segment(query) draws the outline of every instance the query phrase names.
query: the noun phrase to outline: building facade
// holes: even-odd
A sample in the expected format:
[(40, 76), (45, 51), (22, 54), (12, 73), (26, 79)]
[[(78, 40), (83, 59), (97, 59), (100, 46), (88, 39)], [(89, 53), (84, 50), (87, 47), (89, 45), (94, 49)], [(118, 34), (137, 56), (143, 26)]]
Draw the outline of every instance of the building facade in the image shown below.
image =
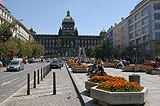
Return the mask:
[(21, 39), (25, 41), (28, 41), (30, 37), (30, 33), (27, 29), (22, 23), (17, 20), (16, 21), (16, 17), (15, 19), (10, 12), (10, 11), (7, 10), (7, 8), (5, 8), (5, 6), (2, 0), (0, 0), (0, 25), (4, 23), (5, 22), (10, 22), (8, 23), (16, 22), (17, 23), (15, 27), (14, 29), (13, 27), (13, 37), (16, 37)]
[(124, 58), (125, 60), (126, 56), (126, 51), (127, 45), (126, 47), (127, 42), (126, 44), (127, 41), (126, 36), (126, 19), (122, 18), (121, 17), (121, 22), (117, 24), (114, 24), (116, 25), (112, 28), (113, 32), (113, 45), (114, 53), (114, 57), (119, 58)]
[(137, 53), (138, 59), (155, 59), (155, 57), (160, 55), (160, 1), (158, 0), (142, 0), (139, 4), (135, 6), (135, 7), (127, 18), (126, 24), (127, 22), (127, 47), (131, 48)]
[(78, 34), (78, 30), (79, 29), (75, 28), (75, 23), (74, 19), (70, 16), (70, 12), (68, 9), (66, 17), (63, 19), (62, 23), (62, 27), (60, 27), (58, 34), (58, 35), (39, 34), (35, 34), (34, 38), (36, 42), (41, 43), (45, 48), (45, 56), (48, 57), (66, 56), (78, 56), (79, 50), (81, 48), (83, 48), (88, 49), (89, 47), (97, 45), (102, 43), (103, 38), (102, 34), (101, 36), (93, 35), (80, 35)]

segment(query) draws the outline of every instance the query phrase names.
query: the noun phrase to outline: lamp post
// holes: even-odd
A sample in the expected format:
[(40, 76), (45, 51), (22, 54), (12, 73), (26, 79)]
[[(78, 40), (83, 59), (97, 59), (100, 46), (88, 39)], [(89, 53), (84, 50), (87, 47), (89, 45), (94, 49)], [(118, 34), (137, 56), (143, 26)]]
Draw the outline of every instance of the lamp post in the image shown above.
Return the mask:
[(137, 64), (137, 48), (133, 48), (136, 53), (136, 55), (135, 60), (136, 58), (135, 64)]

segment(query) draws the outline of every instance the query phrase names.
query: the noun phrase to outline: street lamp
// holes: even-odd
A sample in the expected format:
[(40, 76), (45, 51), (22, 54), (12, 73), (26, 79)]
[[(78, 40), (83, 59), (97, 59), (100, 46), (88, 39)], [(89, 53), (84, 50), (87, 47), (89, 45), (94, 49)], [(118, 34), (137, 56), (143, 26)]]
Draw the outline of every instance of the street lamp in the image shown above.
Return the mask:
[(137, 48), (133, 48), (136, 53), (136, 55), (135, 60), (136, 58), (135, 64), (137, 64)]

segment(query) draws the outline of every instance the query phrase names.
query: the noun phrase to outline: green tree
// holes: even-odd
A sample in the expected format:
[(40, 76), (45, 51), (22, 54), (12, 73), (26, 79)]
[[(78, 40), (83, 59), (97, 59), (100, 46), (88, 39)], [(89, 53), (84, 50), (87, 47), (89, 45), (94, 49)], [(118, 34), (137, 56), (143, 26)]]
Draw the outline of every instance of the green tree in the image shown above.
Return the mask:
[(25, 56), (30, 57), (31, 57), (33, 52), (31, 44), (28, 40), (26, 43), (25, 41), (25, 47), (26, 51)]
[(31, 44), (33, 52), (32, 55), (34, 57), (39, 57), (41, 54), (41, 50), (38, 43), (34, 41), (32, 41)]
[(93, 45), (92, 47), (88, 48), (86, 53), (87, 57), (94, 57), (95, 53), (96, 55), (95, 48)]
[(0, 42), (6, 42), (9, 38), (13, 36), (13, 32), (10, 30), (13, 28), (13, 24), (7, 23), (9, 22), (4, 22), (4, 23), (0, 25)]
[(16, 46), (16, 42), (11, 39), (10, 39), (4, 43), (3, 42), (2, 51), (3, 52), (2, 55), (3, 56), (6, 58), (13, 59), (11, 58), (15, 55), (17, 55), (18, 51)]
[(17, 43), (18, 51), (18, 56), (22, 57), (21, 58), (26, 56), (26, 52), (25, 43), (23, 40), (17, 39)]

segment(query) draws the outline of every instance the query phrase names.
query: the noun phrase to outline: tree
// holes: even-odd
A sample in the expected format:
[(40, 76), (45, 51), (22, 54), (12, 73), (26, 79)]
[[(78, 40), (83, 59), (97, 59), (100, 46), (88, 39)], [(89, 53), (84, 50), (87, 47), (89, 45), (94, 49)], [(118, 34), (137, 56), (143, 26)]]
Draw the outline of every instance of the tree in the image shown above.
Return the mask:
[(95, 53), (96, 55), (95, 48), (96, 47), (91, 46), (93, 47), (88, 48), (86, 53), (87, 57), (94, 57)]
[(0, 25), (0, 42), (6, 42), (9, 38), (13, 36), (13, 32), (11, 30), (13, 27), (13, 25), (7, 22), (4, 22), (4, 23)]
[(26, 53), (25, 42), (19, 39), (17, 39), (17, 43), (18, 51), (18, 56), (23, 57), (27, 56), (26, 55)]
[(11, 58), (15, 55), (17, 55), (18, 51), (16, 46), (16, 42), (15, 42), (11, 39), (10, 39), (4, 43), (3, 42), (2, 51), (3, 52), (2, 55), (3, 56), (6, 58), (13, 59)]
[(26, 48), (25, 56), (30, 57), (31, 57), (33, 52), (31, 44), (28, 40), (26, 43), (25, 41), (25, 50)]

